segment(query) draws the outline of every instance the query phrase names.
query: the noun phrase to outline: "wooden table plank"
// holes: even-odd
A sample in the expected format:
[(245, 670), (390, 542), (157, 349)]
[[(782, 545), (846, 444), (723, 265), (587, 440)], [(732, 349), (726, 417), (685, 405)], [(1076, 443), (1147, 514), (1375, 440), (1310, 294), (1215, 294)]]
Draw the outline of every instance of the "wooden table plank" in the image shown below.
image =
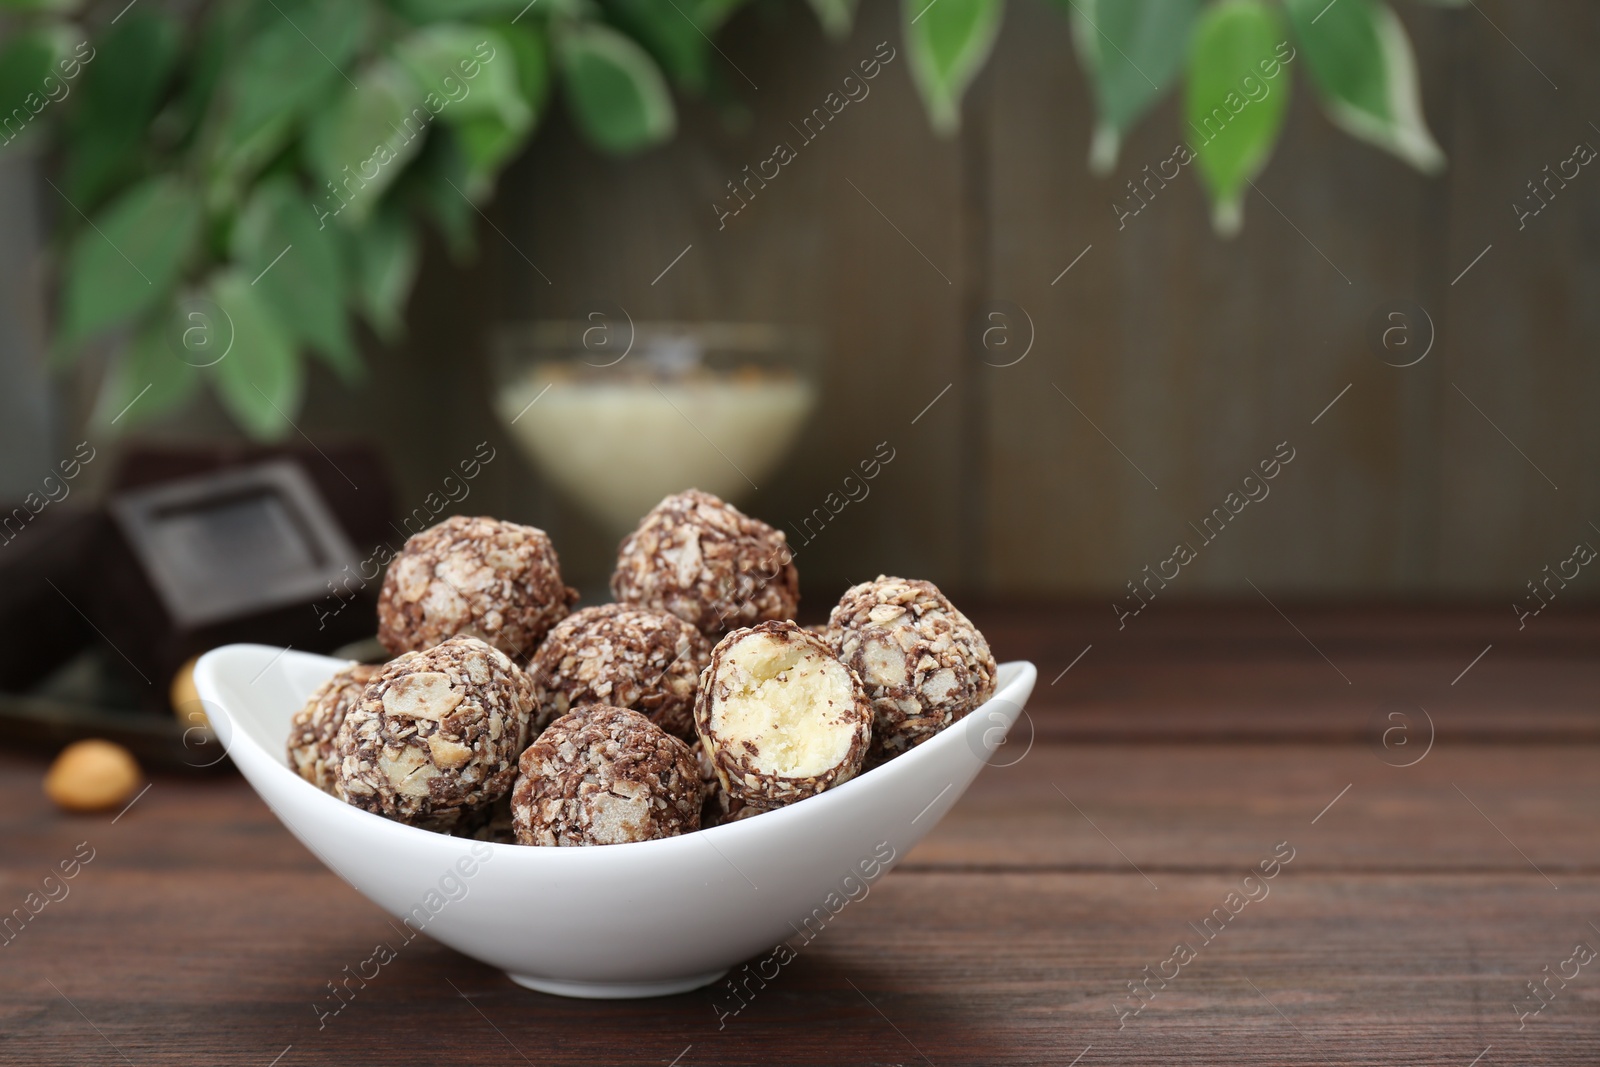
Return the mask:
[[(113, 1062), (112, 1044), (134, 1063), (264, 1064), (293, 1044), (292, 1063), (516, 1062), (510, 1044), (535, 1063), (668, 1062), (689, 1044), (699, 1051), (682, 1063), (919, 1062), (918, 1049), (934, 1063), (1066, 1063), (1092, 1043), (1092, 1063), (1466, 1063), (1487, 1044), (1503, 1050), (1496, 1063), (1593, 1064), (1600, 985), (1592, 965), (1520, 1033), (1511, 1004), (1526, 995), (1522, 984), (1567, 957), (1575, 941), (1600, 942), (1587, 920), (1600, 913), (1600, 877), (1565, 878), (1558, 894), (1535, 875), (1347, 875), (1298, 870), (1299, 854), (1259, 901), (1246, 906), (1208, 945), (1190, 928), (1223, 902), (1236, 877), (1163, 873), (1156, 891), (1134, 874), (894, 874), (848, 909), (765, 988), (751, 985), (742, 1011), (724, 987), (646, 1002), (569, 1002), (523, 991), (495, 972), (419, 937), (320, 1029), (316, 1005), (332, 1005), (325, 984), (397, 936), (373, 909), (327, 874), (225, 874), (188, 888), (157, 872), (86, 870), (77, 889), (8, 948), (0, 1055), (6, 1063)], [(1124, 1017), (1129, 983), (1160, 965), (1181, 940), (1198, 954), (1140, 1015)]]
[(1521, 630), (1510, 609), (1405, 607), (1363, 608), (1280, 604), (1284, 616), (1263, 603), (1216, 605), (1177, 602), (1155, 605), (1121, 631), (1108, 605), (977, 608), (973, 614), (1001, 658), (1033, 660), (1041, 676), (1028, 710), (1041, 737), (1059, 740), (1369, 740), (1377, 735), (1373, 717), (1392, 709), (1427, 708), (1442, 738), (1458, 740), (1600, 740), (1600, 612), (1590, 608), (1553, 609)]
[(905, 859), (910, 868), (1104, 870), (1216, 871), (1253, 865), (1260, 851), (1281, 839), (1318, 842), (1301, 863), (1319, 870), (1535, 872), (1530, 862), (1550, 873), (1600, 871), (1600, 749), (1591, 746), (1439, 744), (1413, 767), (1393, 767), (1379, 758), (1410, 759), (1409, 751), (1350, 745), (1067, 745), (1039, 743), (1013, 766), (987, 768), (943, 822)]

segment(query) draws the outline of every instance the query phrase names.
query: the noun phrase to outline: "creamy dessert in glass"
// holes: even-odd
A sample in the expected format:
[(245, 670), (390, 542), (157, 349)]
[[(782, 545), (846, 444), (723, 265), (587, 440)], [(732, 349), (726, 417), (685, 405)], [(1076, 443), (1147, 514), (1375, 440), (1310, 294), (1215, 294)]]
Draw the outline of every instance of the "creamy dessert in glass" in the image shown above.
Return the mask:
[(810, 351), (801, 334), (770, 324), (574, 322), (539, 322), (506, 330), (497, 339), (495, 409), (513, 437), (544, 477), (613, 531), (624, 532), (665, 495), (691, 485), (737, 503), (786, 456), (817, 399), (818, 389), (810, 373)]

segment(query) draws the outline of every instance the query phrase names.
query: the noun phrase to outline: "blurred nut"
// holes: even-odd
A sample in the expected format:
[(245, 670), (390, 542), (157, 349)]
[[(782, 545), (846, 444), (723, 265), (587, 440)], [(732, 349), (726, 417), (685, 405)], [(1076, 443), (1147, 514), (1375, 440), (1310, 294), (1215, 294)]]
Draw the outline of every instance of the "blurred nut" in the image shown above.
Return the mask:
[(199, 696), (194, 680), (194, 669), (198, 660), (198, 656), (189, 658), (174, 674), (169, 687), (169, 702), (174, 711), (182, 715), (185, 705), (198, 700)]
[(44, 781), (44, 791), (51, 800), (66, 810), (85, 812), (104, 810), (122, 804), (134, 794), (142, 777), (141, 769), (132, 755), (122, 746), (103, 740), (86, 740), (72, 743), (60, 753), (48, 771)]
[(182, 725), (188, 727), (211, 728), (194, 680), (194, 669), (199, 657), (195, 656), (185, 662), (174, 675), (169, 688), (169, 701), (172, 709)]

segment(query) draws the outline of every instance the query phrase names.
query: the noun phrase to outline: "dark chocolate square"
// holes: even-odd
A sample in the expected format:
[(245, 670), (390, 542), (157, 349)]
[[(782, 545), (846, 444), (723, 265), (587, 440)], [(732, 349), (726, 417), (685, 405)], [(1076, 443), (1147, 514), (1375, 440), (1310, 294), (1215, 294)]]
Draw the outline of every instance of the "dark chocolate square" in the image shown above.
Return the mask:
[(275, 461), (246, 468), (197, 477), (118, 494), (108, 504), (109, 513), (159, 597), (168, 616), (179, 629), (193, 629), (318, 599), (341, 577), (341, 569), (357, 567), (359, 555), (303, 472), (294, 462)]

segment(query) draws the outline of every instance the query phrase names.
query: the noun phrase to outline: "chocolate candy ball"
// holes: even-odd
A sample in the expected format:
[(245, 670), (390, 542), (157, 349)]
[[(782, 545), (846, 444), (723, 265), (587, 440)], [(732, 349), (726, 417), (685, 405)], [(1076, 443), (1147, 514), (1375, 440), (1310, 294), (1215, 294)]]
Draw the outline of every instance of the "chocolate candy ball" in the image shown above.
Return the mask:
[(516, 844), (512, 806), (512, 792), (508, 793), (494, 803), (486, 815), (480, 815), (474, 823), (462, 826), (455, 831), (456, 835), (490, 843), (505, 844)]
[(639, 711), (667, 732), (687, 740), (694, 740), (693, 705), (699, 673), (709, 660), (710, 643), (697, 629), (672, 614), (615, 604), (581, 609), (555, 625), (529, 666), (535, 700), (533, 732), (537, 735), (549, 722), (581, 704), (601, 704)]
[(848, 589), (830, 615), (827, 640), (834, 653), (857, 673), (874, 707), (873, 752), (869, 765), (889, 759), (921, 743), (988, 700), (995, 690), (996, 663), (982, 634), (931, 582), (882, 576)]
[(632, 605), (670, 612), (714, 638), (727, 631), (767, 620), (791, 619), (798, 605), (798, 578), (784, 533), (747, 516), (714, 495), (693, 489), (667, 497), (643, 518), (638, 528), (622, 542), (610, 587), (616, 599)]
[(386, 572), (378, 601), (379, 638), (391, 654), (423, 650), (456, 636), (476, 636), (524, 664), (548, 630), (565, 616), (579, 594), (562, 582), (557, 556), (547, 535), (539, 529), (488, 518), (454, 516), (410, 538)]
[(339, 760), (337, 782), (347, 802), (390, 819), (444, 832), (473, 827), (514, 784), (517, 757), (527, 742), (532, 701), (530, 679), (504, 653), (473, 637), (457, 637), (424, 651), (405, 653), (388, 664), (369, 684), (358, 703), (349, 709), (335, 742)]
[(714, 765), (704, 746), (696, 740), (691, 746), (695, 755), (704, 797), (704, 802), (701, 811), (701, 823), (702, 829), (731, 822), (740, 821), (774, 809), (782, 805), (760, 805), (735, 799), (724, 789), (715, 771)]
[(637, 711), (599, 705), (585, 705), (553, 722), (522, 755), (511, 809), (517, 840), (523, 845), (557, 846), (603, 845), (651, 840), (699, 830), (703, 795), (694, 757), (688, 745), (660, 729)]
[(293, 715), (287, 745), (287, 757), (290, 768), (323, 791), (339, 795), (336, 788), (338, 757), (335, 750), (336, 738), (349, 709), (359, 702), (367, 685), (382, 669), (379, 665), (353, 664), (339, 671), (313, 691), (302, 708)]
[(855, 674), (832, 655), (822, 639), (790, 622), (769, 622), (728, 634), (715, 648), (697, 696), (695, 715), (697, 732), (721, 784), (732, 800), (768, 807), (794, 802), (845, 782), (860, 771), (871, 738), (872, 708)]

